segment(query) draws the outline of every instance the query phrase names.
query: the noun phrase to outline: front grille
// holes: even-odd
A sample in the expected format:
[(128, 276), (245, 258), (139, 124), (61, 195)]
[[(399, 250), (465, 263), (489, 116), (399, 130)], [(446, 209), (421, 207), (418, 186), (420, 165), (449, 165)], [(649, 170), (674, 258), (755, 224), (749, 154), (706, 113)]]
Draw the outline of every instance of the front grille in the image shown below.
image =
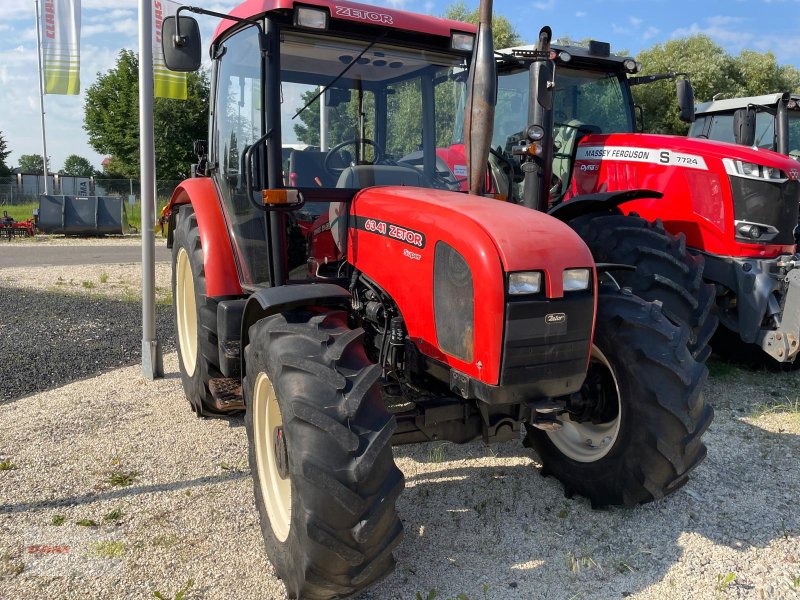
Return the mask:
[[(530, 384), (537, 381), (571, 379), (577, 376), (582, 378), (585, 371), (590, 348), (594, 307), (593, 291), (567, 293), (562, 299), (508, 300), (506, 307), (506, 318), (501, 376), (501, 385)], [(557, 315), (564, 315), (563, 321)]]
[[(791, 180), (785, 182), (765, 181), (735, 176), (729, 176), (734, 204), (734, 220), (773, 226), (778, 230), (778, 234), (765, 242), (772, 244), (794, 244), (793, 231), (798, 222), (798, 204), (800, 200), (800, 182)], [(746, 239), (751, 243), (760, 241)]]

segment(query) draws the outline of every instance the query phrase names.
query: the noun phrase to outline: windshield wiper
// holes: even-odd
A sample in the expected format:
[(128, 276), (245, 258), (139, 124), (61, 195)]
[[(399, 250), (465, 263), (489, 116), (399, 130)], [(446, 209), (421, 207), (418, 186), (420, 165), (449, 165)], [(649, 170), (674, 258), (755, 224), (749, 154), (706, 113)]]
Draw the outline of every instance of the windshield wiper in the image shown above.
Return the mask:
[(366, 52), (370, 50), (376, 43), (384, 38), (387, 32), (384, 32), (367, 45), (355, 59), (350, 63), (328, 84), (315, 95), (300, 109), (295, 114), (292, 118), (292, 121), (294, 119), (305, 110), (340, 79), (343, 76), (348, 72), (348, 70), (360, 60)]

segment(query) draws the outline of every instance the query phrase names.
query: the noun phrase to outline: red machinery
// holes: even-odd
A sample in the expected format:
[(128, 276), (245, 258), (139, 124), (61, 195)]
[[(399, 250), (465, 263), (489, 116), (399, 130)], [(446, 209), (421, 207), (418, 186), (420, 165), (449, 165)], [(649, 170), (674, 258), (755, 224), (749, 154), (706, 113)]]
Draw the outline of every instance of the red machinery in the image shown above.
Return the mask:
[(2, 220), (0, 218), (0, 238), (6, 237), (9, 240), (14, 237), (33, 237), (35, 234), (36, 222), (34, 217), (25, 221), (15, 221), (14, 218), (9, 216), (7, 211), (4, 211)]
[[(567, 225), (541, 212), (455, 191), (461, 183), (443, 174), (436, 146), (456, 128), (459, 90), (468, 90), (466, 146), (474, 161), (467, 173), (472, 191), (484, 184), (491, 135), (495, 77), (490, 2), (482, 2), (479, 35), (471, 25), (406, 12), (330, 0), (248, 0), (229, 15), (183, 6), (163, 23), (165, 63), (173, 70), (191, 71), (201, 66), (199, 26), (185, 11), (223, 17), (212, 43), (212, 112), (209, 145), (200, 145), (196, 177), (179, 184), (165, 213), (173, 259), (173, 291), (180, 371), (185, 394), (196, 414), (206, 416), (244, 409), (256, 503), (268, 555), (290, 596), (318, 600), (357, 594), (391, 572), (403, 529), (395, 507), (404, 479), (394, 462), (390, 445), (434, 440), (499, 442), (517, 440), (525, 427), (525, 444), (536, 447), (546, 472), (562, 480), (568, 494), (583, 493), (596, 506), (646, 502), (676, 491), (706, 454), (701, 438), (714, 414), (700, 393), (707, 370), (687, 347), (690, 331), (665, 319), (660, 306), (617, 286), (613, 272), (629, 266), (596, 263), (586, 245)], [(330, 149), (313, 144), (316, 127), (328, 118)]]

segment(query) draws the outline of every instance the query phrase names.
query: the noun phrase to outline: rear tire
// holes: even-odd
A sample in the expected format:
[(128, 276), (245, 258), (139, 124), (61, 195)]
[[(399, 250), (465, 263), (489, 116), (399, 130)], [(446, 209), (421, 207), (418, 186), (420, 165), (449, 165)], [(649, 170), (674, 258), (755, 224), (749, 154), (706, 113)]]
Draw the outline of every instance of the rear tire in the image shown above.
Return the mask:
[(267, 553), (290, 597), (317, 600), (346, 597), (367, 588), (390, 573), (395, 564), (392, 552), (402, 539), (403, 530), (394, 505), (404, 486), (403, 476), (393, 461), (391, 440), (397, 421), (386, 411), (377, 383), (382, 370), (367, 359), (361, 340), (364, 330), (348, 328), (346, 312), (308, 309), (264, 318), (250, 328), (246, 357), (245, 402), (250, 464), (254, 480), (254, 492)]
[(711, 351), (709, 342), (717, 327), (718, 319), (712, 312), (715, 300), (715, 287), (702, 279), (704, 263), (702, 256), (693, 256), (686, 251), (684, 235), (674, 236), (665, 230), (660, 220), (649, 222), (635, 215), (613, 215), (592, 213), (575, 218), (569, 224), (580, 236), (589, 247), (596, 262), (616, 263), (636, 266), (636, 271), (615, 271), (611, 274), (621, 287), (630, 287), (635, 294), (648, 301), (660, 301), (665, 315), (676, 325), (688, 327), (691, 332), (689, 348), (694, 358), (704, 364)]
[[(629, 292), (602, 292), (599, 297), (594, 349), (587, 383), (581, 391), (585, 398), (604, 398), (606, 403), (603, 417), (572, 422), (568, 416), (561, 417), (565, 425), (560, 431), (546, 432), (527, 425), (526, 445), (535, 448), (543, 463), (542, 474), (554, 476), (563, 483), (568, 497), (575, 493), (588, 497), (595, 508), (610, 505), (630, 506), (661, 498), (675, 491), (685, 483), (690, 472), (707, 454), (701, 438), (713, 418), (713, 409), (703, 401), (702, 388), (707, 376), (707, 367), (693, 359), (686, 345), (688, 335), (665, 318), (658, 304), (644, 301)], [(607, 398), (588, 387), (599, 373)]]
[(223, 414), (216, 409), (208, 385), (210, 379), (223, 377), (217, 367), (216, 305), (207, 298), (203, 256), (196, 216), (192, 205), (182, 205), (177, 215), (172, 248), (172, 291), (180, 374), (185, 394), (194, 412), (201, 418)]

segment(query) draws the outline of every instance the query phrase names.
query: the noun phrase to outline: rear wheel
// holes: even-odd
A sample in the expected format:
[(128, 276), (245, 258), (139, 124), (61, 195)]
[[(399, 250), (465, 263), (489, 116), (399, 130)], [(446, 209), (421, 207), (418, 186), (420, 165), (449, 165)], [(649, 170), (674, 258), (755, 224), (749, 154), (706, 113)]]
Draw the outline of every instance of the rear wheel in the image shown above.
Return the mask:
[(382, 370), (368, 361), (361, 340), (364, 330), (348, 328), (346, 312), (317, 310), (299, 310), (262, 319), (250, 328), (246, 357), (245, 402), (250, 464), (254, 479), (254, 492), (267, 552), (290, 597), (319, 600), (349, 596), (379, 581), (394, 569), (393, 551), (402, 539), (402, 526), (394, 507), (404, 485), (403, 475), (394, 463), (390, 441), (397, 423), (384, 406), (377, 384)]
[(687, 327), (691, 332), (689, 347), (692, 354), (698, 361), (705, 362), (711, 351), (708, 344), (717, 326), (718, 320), (712, 311), (715, 299), (715, 288), (702, 279), (704, 262), (702, 257), (689, 254), (686, 249), (684, 236), (675, 236), (666, 231), (660, 221), (650, 222), (635, 215), (612, 215), (595, 213), (574, 218), (569, 224), (581, 237), (591, 250), (596, 262), (625, 264), (636, 267), (636, 271), (614, 271), (613, 276), (621, 286), (630, 287), (635, 294), (648, 301), (661, 301), (665, 315), (675, 324)]
[(217, 367), (216, 307), (207, 297), (202, 250), (196, 216), (191, 205), (180, 206), (176, 221), (172, 252), (172, 290), (180, 373), (185, 394), (194, 412), (199, 416), (210, 416), (222, 414), (214, 406), (212, 396), (208, 386), (210, 378), (222, 377)]
[(620, 504), (629, 506), (664, 497), (684, 484), (689, 473), (707, 454), (701, 438), (713, 418), (713, 410), (703, 399), (702, 390), (707, 374), (705, 366), (693, 359), (687, 348), (687, 334), (665, 318), (657, 304), (644, 301), (629, 292), (604, 292), (599, 295), (595, 340), (586, 381), (579, 394), (570, 399), (570, 412), (559, 417), (561, 429), (546, 432), (527, 425), (526, 445), (534, 447), (543, 461), (542, 474), (555, 476), (564, 484), (567, 495), (576, 493), (588, 497), (594, 507)]

